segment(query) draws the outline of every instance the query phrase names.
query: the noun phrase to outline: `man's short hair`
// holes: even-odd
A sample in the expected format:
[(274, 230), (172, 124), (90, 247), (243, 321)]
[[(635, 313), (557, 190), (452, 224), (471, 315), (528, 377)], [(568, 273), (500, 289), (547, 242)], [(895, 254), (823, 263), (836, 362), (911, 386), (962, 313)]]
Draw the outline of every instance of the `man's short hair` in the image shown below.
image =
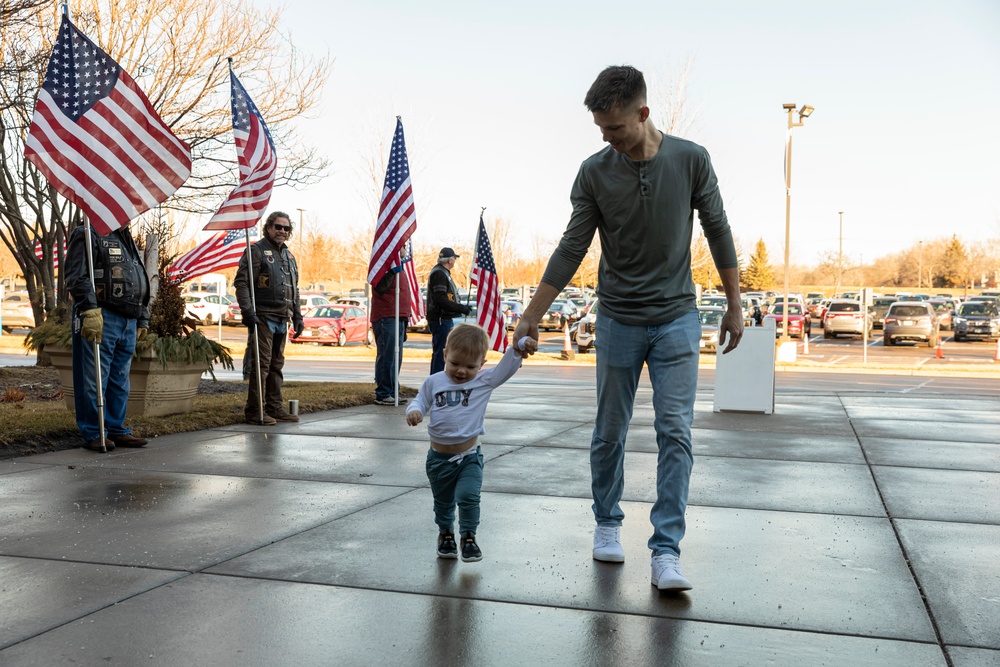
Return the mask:
[[(272, 228), (277, 219), (281, 218), (285, 219), (289, 227), (292, 227), (291, 217), (286, 213), (279, 211), (272, 211), (265, 220), (264, 229), (265, 233), (268, 229)], [(290, 239), (292, 230), (288, 231)]]
[(610, 111), (616, 108), (628, 109), (634, 105), (639, 106), (645, 103), (647, 90), (642, 72), (631, 66), (609, 66), (601, 72), (590, 88), (585, 98), (584, 103), (589, 112), (603, 112)]
[(460, 354), (485, 360), (486, 354), (490, 347), (490, 341), (487, 332), (480, 326), (469, 324), (458, 324), (451, 331), (446, 340), (446, 349)]

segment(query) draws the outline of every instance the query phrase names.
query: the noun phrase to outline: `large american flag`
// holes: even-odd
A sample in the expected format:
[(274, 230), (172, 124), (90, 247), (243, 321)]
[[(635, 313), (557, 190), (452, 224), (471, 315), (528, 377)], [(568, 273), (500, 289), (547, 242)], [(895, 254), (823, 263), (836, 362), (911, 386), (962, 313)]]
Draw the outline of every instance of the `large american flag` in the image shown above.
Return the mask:
[(76, 28), (65, 14), (36, 103), (33, 119), (25, 145), (25, 156), (60, 194), (81, 208), (99, 233), (107, 234), (126, 225), (132, 219), (164, 201), (179, 188), (190, 175), (191, 159), (189, 146), (175, 137), (134, 81), (113, 59)]
[(228, 196), (220, 208), (206, 226), (206, 230), (244, 229), (255, 226), (269, 203), (276, 174), (277, 158), (274, 144), (268, 129), (259, 111), (234, 73), (231, 71), (232, 106), (233, 126), (240, 172), (240, 182)]
[(417, 227), (413, 195), (401, 119), (397, 117), (396, 128), (392, 143), (369, 266), (368, 282), (373, 285), (378, 283), (386, 271), (398, 265), (400, 252)]
[(246, 249), (246, 236), (248, 232), (252, 243), (258, 235), (256, 226), (247, 230), (239, 229), (219, 232), (203, 243), (180, 257), (167, 268), (168, 277), (179, 280), (188, 280), (209, 273), (236, 266)]
[(472, 265), (471, 281), (477, 288), (477, 323), (486, 330), (490, 338), (493, 351), (505, 351), (508, 343), (505, 319), (500, 298), (499, 281), (490, 242), (481, 215), (475, 254)]
[(404, 246), (404, 248), (400, 255), (400, 261), (402, 264), (402, 269), (407, 281), (411, 309), (409, 319), (410, 325), (416, 325), (426, 318), (426, 307), (420, 291), (420, 285), (416, 275), (412, 253), (412, 241), (408, 240)]

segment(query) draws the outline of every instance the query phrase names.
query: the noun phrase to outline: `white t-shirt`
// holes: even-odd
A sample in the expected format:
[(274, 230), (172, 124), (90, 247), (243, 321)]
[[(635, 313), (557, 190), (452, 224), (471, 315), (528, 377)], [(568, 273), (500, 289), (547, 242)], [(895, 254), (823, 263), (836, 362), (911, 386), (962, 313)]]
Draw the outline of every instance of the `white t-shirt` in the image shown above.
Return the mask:
[(455, 383), (442, 371), (429, 376), (423, 383), (416, 397), (409, 405), (407, 413), (418, 411), (425, 416), (429, 413), (428, 435), (433, 442), (444, 445), (460, 444), (485, 433), (484, 426), (485, 413), (492, 391), (511, 378), (521, 366), (522, 358), (510, 345), (498, 365), (480, 370), (471, 381), (461, 384)]

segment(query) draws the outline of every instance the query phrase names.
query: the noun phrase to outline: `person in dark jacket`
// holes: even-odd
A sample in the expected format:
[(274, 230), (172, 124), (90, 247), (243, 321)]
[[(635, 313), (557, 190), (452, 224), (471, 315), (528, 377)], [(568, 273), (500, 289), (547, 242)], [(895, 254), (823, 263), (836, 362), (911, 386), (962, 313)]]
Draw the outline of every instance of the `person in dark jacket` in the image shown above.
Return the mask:
[[(88, 272), (85, 228), (81, 226), (73, 230), (67, 249), (64, 279), (72, 299), (72, 355), (76, 420), (87, 449), (101, 452), (102, 434), (108, 451), (121, 447), (142, 447), (148, 440), (135, 436), (124, 424), (130, 388), (130, 367), (137, 340), (144, 339), (148, 329), (150, 288), (142, 257), (127, 226), (101, 237), (91, 228), (91, 248), (94, 266), (94, 285)], [(99, 344), (105, 433), (100, 433), (93, 343)]]
[(431, 271), (428, 279), (427, 300), (427, 322), (432, 335), (432, 355), (430, 373), (433, 374), (444, 370), (444, 349), (448, 335), (453, 327), (453, 317), (468, 315), (472, 309), (458, 300), (457, 288), (451, 277), (451, 271), (454, 267), (458, 256), (452, 248), (445, 247), (440, 250), (437, 264)]
[[(409, 283), (405, 271), (388, 271), (375, 286), (372, 294), (371, 311), (372, 327), (377, 349), (375, 364), (375, 403), (381, 405), (395, 405), (396, 381), (401, 365), (402, 355), (402, 344), (406, 339), (406, 327), (411, 311)], [(399, 319), (396, 320), (396, 281), (399, 280)], [(397, 329), (400, 346), (398, 358), (395, 349)], [(399, 399), (399, 405), (405, 404), (407, 399)]]
[[(260, 396), (255, 367), (250, 369), (248, 398), (245, 407), (246, 423), (272, 425), (278, 421), (297, 422), (300, 418), (284, 410), (282, 395), (284, 351), (287, 335), (287, 324), (291, 321), (296, 335), (300, 335), (304, 326), (299, 304), (298, 271), (296, 261), (286, 244), (292, 233), (292, 224), (287, 213), (275, 211), (267, 217), (263, 231), (263, 238), (251, 246), (252, 265), (248, 271), (246, 254), (242, 255), (234, 282), (237, 299), (241, 309), (242, 320), (248, 329), (248, 356), (254, 353), (253, 339), (256, 335), (259, 346), (259, 362), (264, 394), (264, 416), (260, 418)], [(252, 274), (254, 297), (251, 301), (250, 284)]]

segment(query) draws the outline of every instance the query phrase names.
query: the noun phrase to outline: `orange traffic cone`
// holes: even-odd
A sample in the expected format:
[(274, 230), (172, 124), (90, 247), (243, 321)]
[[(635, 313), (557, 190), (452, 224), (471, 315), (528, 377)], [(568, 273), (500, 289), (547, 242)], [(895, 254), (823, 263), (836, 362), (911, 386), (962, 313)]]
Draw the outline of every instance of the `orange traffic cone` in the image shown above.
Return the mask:
[(937, 342), (935, 356), (939, 359), (943, 359), (944, 355), (943, 344), (944, 344), (943, 339), (939, 337)]
[(803, 332), (802, 351), (802, 355), (809, 355), (809, 342), (810, 334)]
[(564, 324), (564, 342), (563, 349), (561, 353), (561, 359), (566, 360), (572, 360), (576, 357), (571, 345), (568, 322), (564, 323)]

